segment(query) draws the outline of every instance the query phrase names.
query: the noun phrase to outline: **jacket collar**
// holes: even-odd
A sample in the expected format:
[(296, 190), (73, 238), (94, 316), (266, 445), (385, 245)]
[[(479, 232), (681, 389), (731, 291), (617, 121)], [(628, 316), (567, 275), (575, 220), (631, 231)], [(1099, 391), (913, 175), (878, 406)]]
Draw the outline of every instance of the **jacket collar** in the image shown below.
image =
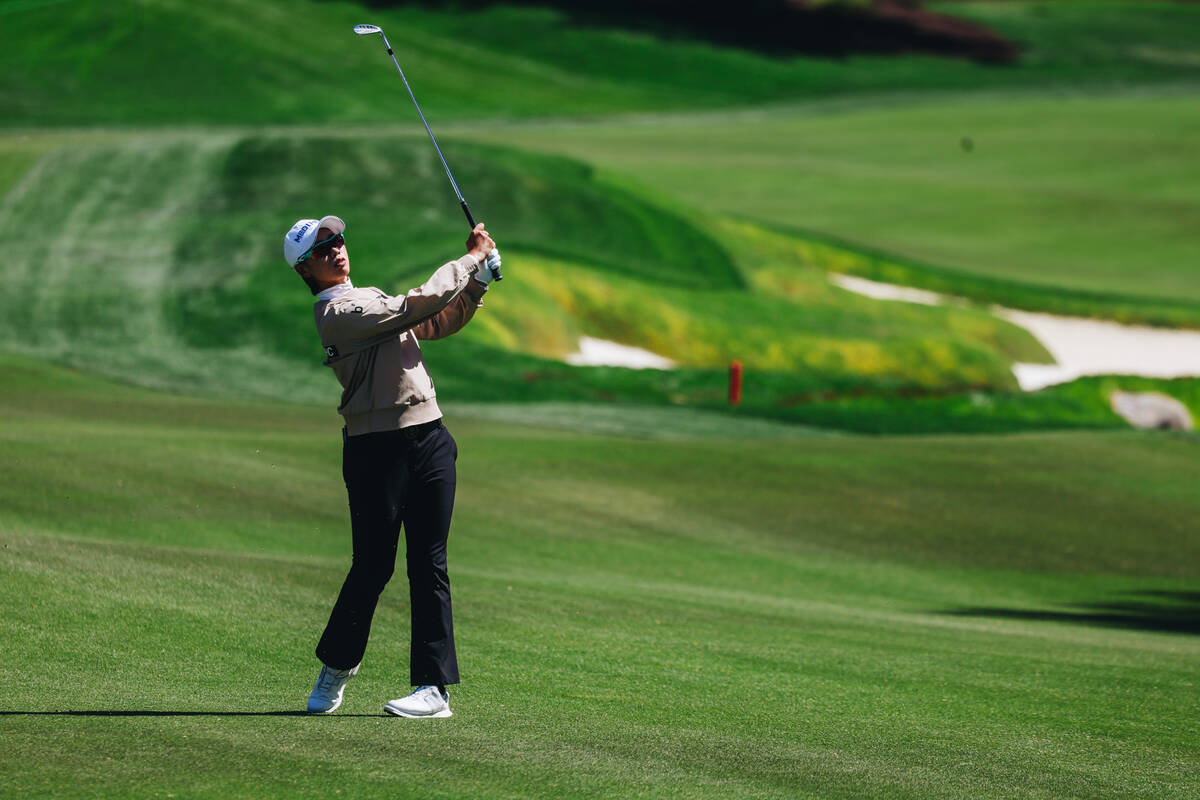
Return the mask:
[(325, 301), (332, 300), (350, 291), (355, 288), (352, 284), (349, 278), (344, 282), (330, 287), (322, 291), (316, 295), (317, 301)]

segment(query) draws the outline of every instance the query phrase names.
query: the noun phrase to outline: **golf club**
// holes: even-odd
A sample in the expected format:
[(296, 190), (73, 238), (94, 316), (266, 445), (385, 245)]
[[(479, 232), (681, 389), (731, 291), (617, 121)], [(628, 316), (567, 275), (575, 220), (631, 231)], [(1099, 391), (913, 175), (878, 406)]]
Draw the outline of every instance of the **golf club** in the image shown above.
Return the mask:
[[(368, 35), (379, 34), (400, 75), (442, 164), (452, 187), (458, 199), (472, 230), (476, 224), (467, 204), (451, 172), (410, 86), (382, 29), (378, 26), (366, 24), (360, 24), (353, 27), (355, 35)], [(503, 278), (498, 267), (489, 267), (494, 279), (498, 281)]]

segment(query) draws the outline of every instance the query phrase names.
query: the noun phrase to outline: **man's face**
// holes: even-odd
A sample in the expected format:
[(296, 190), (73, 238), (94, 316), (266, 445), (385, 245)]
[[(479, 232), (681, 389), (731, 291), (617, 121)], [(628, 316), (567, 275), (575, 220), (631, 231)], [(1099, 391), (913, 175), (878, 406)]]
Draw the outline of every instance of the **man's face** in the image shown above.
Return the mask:
[(331, 243), (325, 241), (336, 235), (329, 228), (323, 227), (317, 232), (316, 243), (327, 242), (315, 248), (311, 257), (296, 266), (296, 270), (302, 275), (311, 277), (323, 287), (333, 286), (344, 282), (349, 275), (349, 259), (344, 240), (340, 235)]

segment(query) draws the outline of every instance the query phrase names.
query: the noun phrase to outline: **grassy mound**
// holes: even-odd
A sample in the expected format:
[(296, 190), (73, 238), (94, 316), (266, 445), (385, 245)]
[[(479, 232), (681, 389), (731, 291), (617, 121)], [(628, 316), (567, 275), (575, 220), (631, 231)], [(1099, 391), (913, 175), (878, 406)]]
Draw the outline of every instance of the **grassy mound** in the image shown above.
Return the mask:
[[(864, 300), (829, 286), (824, 271), (849, 271), (1025, 307), (1169, 324), (1197, 324), (1200, 308), (1188, 260), (1194, 193), (1180, 162), (1194, 114), (1183, 95), (1146, 93), (1062, 101), (989, 94), (972, 103), (851, 108), (840, 100), (788, 110), (669, 115), (593, 123), (481, 123), (502, 108), (515, 117), (722, 106), (903, 88), (914, 93), (971, 85), (1112, 87), (1102, 44), (1125, 37), (1154, 44), (1147, 50), (1121, 44), (1131, 86), (1187, 85), (1195, 70), (1179, 52), (1193, 10), (1155, 4), (1072, 4), (1068, 12), (1019, 3), (964, 8), (1031, 45), (1025, 60), (1006, 73), (916, 58), (887, 61), (780, 60), (678, 40), (665, 43), (605, 28), (565, 27), (556, 12), (499, 5), (471, 15), (408, 7), (379, 12), (433, 118), (447, 120), (442, 141), (476, 212), (499, 236), (513, 272), (462, 337), (430, 346), (439, 386), (460, 400), (627, 403), (722, 408), (727, 361), (738, 358), (749, 368), (744, 413), (866, 430), (1009, 430), (1015, 425), (1110, 425), (1106, 411), (1010, 396), (1009, 363), (1048, 357), (1031, 336), (976, 309), (921, 309)], [(305, 121), (311, 127), (11, 132), (0, 139), (0, 235), (25, 244), (0, 266), (0, 279), (22, 287), (22, 302), (0, 322), (7, 349), (93, 369), (147, 386), (328, 402), (332, 385), (310, 328), (307, 295), (278, 259), (278, 232), (295, 218), (333, 211), (349, 219), (356, 282), (403, 292), (459, 247), (463, 224), (421, 132), (320, 123), (412, 118), (380, 49), (346, 34), (344, 54), (328, 33), (362, 20), (362, 6), (330, 3), (283, 5), (228, 0), (197, 6), (142, 0), (132, 4), (18, 2), (0, 8), (13, 37), (0, 87), (12, 124)], [(671, 373), (565, 367), (561, 361), (582, 334), (647, 347), (682, 365)], [(914, 396), (941, 409), (926, 424), (883, 410)], [(458, 44), (482, 29), (489, 39), (466, 61)], [(971, 416), (985, 394), (998, 412)], [(858, 412), (841, 410), (848, 398), (865, 398)]]
[(1156, 379), (1133, 376), (1085, 377), (1030, 393), (1010, 391), (980, 391), (920, 392), (910, 390), (872, 391), (856, 387), (844, 389), (828, 388), (783, 397), (760, 413), (815, 426), (865, 433), (990, 433), (1066, 429), (1128, 429), (1128, 424), (1111, 409), (1111, 397), (1115, 391), (1137, 392), (1154, 391), (1173, 397), (1188, 407), (1194, 418), (1200, 418), (1200, 378)]
[[(464, 683), (452, 691), (455, 716), (432, 729), (381, 715), (382, 703), (405, 690), (408, 611), (402, 581), (383, 594), (366, 662), (337, 714), (316, 719), (297, 714), (316, 674), (312, 648), (349, 561), (345, 499), (338, 472), (338, 421), (331, 411), (271, 403), (218, 402), (154, 393), (6, 358), (0, 390), (0, 596), (7, 610), (0, 623), (8, 654), (0, 669), (9, 693), (1, 714), (0, 792), (7, 796), (112, 797), (143, 795), (275, 797), (333, 793), (365, 797), (823, 796), (830, 797), (1195, 796), (1197, 771), (1190, 722), (1195, 716), (1197, 540), (1193, 438), (1127, 434), (1066, 434), (963, 438), (810, 437), (789, 442), (744, 436), (735, 421), (715, 433), (644, 441), (621, 434), (591, 435), (450, 415), (460, 445), (458, 502), (450, 556)], [(753, 704), (753, 715), (725, 713), (734, 701)]]
[(1173, 323), (1200, 320), (1200, 273), (1193, 269), (1193, 221), (1200, 213), (1200, 186), (1188, 159), (1200, 112), (1191, 94), (1119, 95), (1104, 97), (962, 97), (956, 102), (921, 103), (889, 108), (818, 107), (728, 115), (682, 115), (581, 125), (517, 125), (493, 128), (479, 134), (495, 141), (574, 156), (674, 195), (711, 213), (736, 215), (827, 236), (893, 254), (901, 260), (939, 264), (946, 285), (961, 274), (964, 294), (1047, 307), (1056, 291), (1063, 295), (1059, 310), (1087, 310), (1133, 319)]
[[(0, 322), (10, 349), (93, 369), (138, 383), (184, 390), (330, 402), (332, 384), (311, 325), (311, 297), (278, 255), (281, 233), (296, 218), (335, 212), (346, 218), (355, 283), (404, 292), (460, 250), (465, 228), (432, 150), (419, 136), (230, 133), (78, 134), (39, 138), (36, 149), (15, 135), (0, 161), (26, 169), (4, 197), (0, 235), (21, 236), (27, 245), (0, 265), (0, 278), (24, 288), (24, 302)], [(769, 413), (783, 398), (832, 386), (841, 389), (1012, 387), (1008, 363), (1046, 357), (1029, 335), (980, 311), (880, 304), (833, 288), (784, 235), (684, 214), (615, 184), (576, 162), (455, 141), (446, 144), (475, 210), (499, 236), (512, 272), (464, 335), (428, 346), (438, 386), (459, 400), (584, 400), (722, 406), (728, 361), (740, 358), (752, 371), (753, 413)], [(660, 351), (684, 367), (671, 373), (569, 367), (559, 361), (574, 349), (581, 334)]]
[[(646, 406), (688, 406), (726, 413), (727, 363), (741, 359), (747, 369), (743, 406), (735, 414), (871, 432), (991, 431), (1124, 425), (1107, 409), (1107, 391), (1087, 382), (1028, 395), (1016, 392), (1008, 364), (1043, 360), (1046, 354), (1027, 333), (978, 309), (875, 302), (829, 285), (824, 272), (858, 264), (856, 253), (745, 223), (675, 213), (571, 161), (448, 141), (479, 214), (499, 233), (510, 264), (510, 278), (489, 295), (485, 311), (459, 336), (425, 346), (442, 397), (450, 402), (576, 402)], [(297, 217), (336, 211), (348, 219), (355, 281), (403, 292), (454, 251), (465, 227), (458, 215), (434, 157), (420, 137), (230, 134), (82, 135), (7, 139), (0, 162), (24, 167), (5, 198), (0, 232), (26, 242), (0, 269), (4, 282), (22, 287), (22, 299), (0, 323), (9, 349), (86, 368), (139, 384), (185, 391), (333, 403), (337, 393), (311, 327), (309, 294), (278, 257), (278, 233)], [(681, 366), (671, 371), (571, 367), (562, 362), (582, 335), (611, 339), (667, 355)], [(1200, 411), (1186, 381), (1156, 383)]]

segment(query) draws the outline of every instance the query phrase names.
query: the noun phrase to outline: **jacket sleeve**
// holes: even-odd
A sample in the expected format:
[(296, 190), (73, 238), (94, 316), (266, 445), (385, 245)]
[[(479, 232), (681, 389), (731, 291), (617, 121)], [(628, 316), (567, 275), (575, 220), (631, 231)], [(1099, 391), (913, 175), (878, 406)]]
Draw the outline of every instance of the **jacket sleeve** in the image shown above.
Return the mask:
[(479, 264), (472, 256), (466, 255), (460, 259), (444, 264), (422, 285), (401, 296), (391, 296), (381, 293), (371, 298), (351, 297), (334, 301), (336, 335), (351, 341), (362, 342), (412, 328), (438, 315), (460, 295), (472, 283)]
[(470, 280), (466, 288), (437, 314), (412, 327), (411, 331), (418, 340), (432, 340), (446, 337), (458, 332), (471, 319), (482, 302), (482, 298), (488, 288), (478, 281)]

